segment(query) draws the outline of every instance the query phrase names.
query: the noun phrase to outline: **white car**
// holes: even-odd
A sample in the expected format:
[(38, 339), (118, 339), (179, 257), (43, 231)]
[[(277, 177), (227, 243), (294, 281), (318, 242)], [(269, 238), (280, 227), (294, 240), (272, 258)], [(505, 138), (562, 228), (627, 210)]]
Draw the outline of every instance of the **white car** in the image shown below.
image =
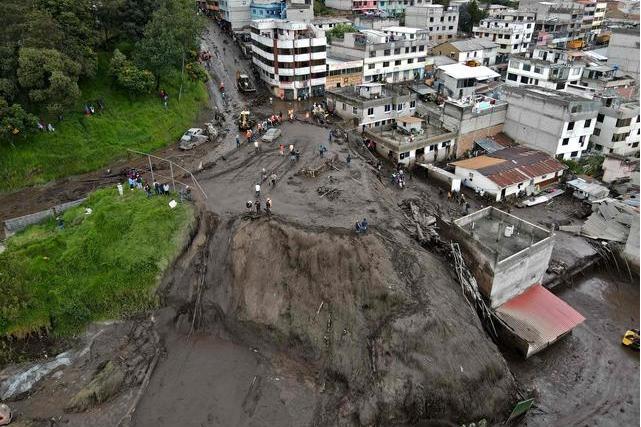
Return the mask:
[(281, 130), (278, 128), (271, 128), (263, 135), (262, 140), (268, 142), (272, 142), (274, 141), (281, 136)]
[(200, 128), (191, 128), (185, 132), (181, 138), (179, 145), (179, 148), (183, 150), (189, 150), (208, 141), (209, 138), (205, 130)]

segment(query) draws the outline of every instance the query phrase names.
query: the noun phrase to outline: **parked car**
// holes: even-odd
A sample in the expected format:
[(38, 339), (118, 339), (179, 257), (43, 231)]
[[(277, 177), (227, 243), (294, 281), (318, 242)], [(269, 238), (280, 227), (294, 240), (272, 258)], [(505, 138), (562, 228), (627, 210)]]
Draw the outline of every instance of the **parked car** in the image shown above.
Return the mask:
[(268, 142), (272, 142), (274, 141), (281, 136), (281, 130), (278, 128), (271, 128), (263, 135), (262, 140)]

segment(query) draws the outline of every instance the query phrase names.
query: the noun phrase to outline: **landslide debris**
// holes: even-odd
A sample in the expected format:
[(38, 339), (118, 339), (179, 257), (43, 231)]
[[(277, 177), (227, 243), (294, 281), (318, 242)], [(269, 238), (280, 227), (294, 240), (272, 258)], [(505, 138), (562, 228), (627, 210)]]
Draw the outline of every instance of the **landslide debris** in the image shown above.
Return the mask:
[(400, 236), (374, 231), (363, 237), (338, 229), (311, 230), (273, 220), (241, 221), (232, 234), (228, 252), (228, 271), (216, 281), (230, 298), (222, 309), (228, 323), (235, 322), (268, 338), (278, 346), (304, 359), (319, 371), (318, 380), (324, 386), (335, 385), (344, 392), (334, 422), (365, 425), (413, 422), (424, 419), (443, 419), (461, 421), (499, 415), (512, 401), (514, 383), (505, 362), (495, 346), (487, 337), (474, 312), (468, 307), (450, 273), (441, 260), (407, 242), (399, 243)]

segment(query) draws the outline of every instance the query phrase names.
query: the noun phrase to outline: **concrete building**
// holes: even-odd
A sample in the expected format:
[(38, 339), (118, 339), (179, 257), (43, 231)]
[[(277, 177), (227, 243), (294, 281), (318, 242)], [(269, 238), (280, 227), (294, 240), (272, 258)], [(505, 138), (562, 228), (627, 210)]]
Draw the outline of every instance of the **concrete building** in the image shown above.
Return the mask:
[(470, 152), (473, 148), (476, 140), (495, 135), (502, 132), (507, 110), (507, 102), (484, 96), (477, 96), (472, 100), (445, 100), (439, 117), (445, 128), (456, 133), (456, 140), (455, 157), (460, 158)]
[(533, 41), (535, 45), (559, 48), (572, 47), (580, 47), (584, 40), (585, 34), (582, 30), (582, 25), (585, 6), (584, 5), (568, 2), (559, 3), (549, 1), (528, 0), (519, 2), (519, 10), (536, 12), (536, 17), (535, 32), (533, 36)]
[(549, 264), (554, 244), (554, 235), (548, 230), (492, 207), (488, 207), (454, 221), (454, 226), (443, 230), (453, 240), (458, 242), (467, 265), (471, 268), (481, 292), (489, 301), (490, 305), (499, 321), (495, 323), (503, 340), (513, 344), (526, 358), (540, 351), (572, 331), (584, 318), (571, 307), (540, 285)]
[(568, 84), (579, 84), (585, 63), (580, 60), (581, 56), (580, 52), (538, 47), (527, 53), (514, 55), (509, 60), (506, 79), (506, 83), (511, 86), (533, 85), (549, 89), (564, 90)]
[(332, 40), (329, 51), (331, 57), (348, 61), (363, 60), (363, 82), (382, 82), (393, 83), (423, 78), (427, 54), (427, 31), (413, 28), (404, 28), (402, 33), (396, 31), (396, 27), (386, 29), (389, 33), (377, 30), (364, 30), (359, 33), (345, 33), (343, 40)]
[(285, 11), (286, 19), (291, 21), (300, 22), (310, 23), (314, 20), (313, 0), (288, 0), (286, 9)]
[(368, 15), (356, 15), (353, 19), (353, 24), (357, 29), (362, 30), (381, 30), (382, 28), (389, 27), (399, 26), (400, 22), (398, 18), (392, 17), (387, 17)]
[(442, 5), (424, 4), (416, 4), (418, 5), (408, 6), (405, 11), (405, 25), (413, 27), (429, 29), (429, 40), (438, 42), (455, 39), (457, 35), (458, 24), (459, 20), (459, 8), (456, 6), (450, 6), (446, 8)]
[(372, 127), (395, 123), (395, 119), (402, 116), (413, 116), (416, 110), (416, 95), (407, 89), (400, 87), (388, 86), (378, 83), (364, 83), (354, 87), (327, 88), (327, 101), (329, 109), (342, 118), (348, 120), (353, 120), (355, 125), (363, 131)]
[(607, 7), (607, 2), (599, 2), (596, 0), (576, 0), (576, 3), (584, 5), (584, 11), (582, 19), (581, 31), (585, 34), (584, 39), (588, 42), (593, 42), (601, 32)]
[(480, 39), (467, 39), (465, 40), (450, 41), (434, 46), (431, 50), (433, 54), (438, 55), (447, 56), (462, 64), (473, 66), (482, 65), (487, 66), (491, 66), (495, 65), (496, 61), (498, 45), (490, 40)]
[(550, 185), (558, 182), (567, 167), (546, 153), (521, 146), (513, 146), (480, 156), (461, 160), (451, 163), (455, 168), (455, 175), (461, 178), (463, 185), (474, 190), (479, 193), (490, 195), (496, 201), (500, 201), (512, 196), (529, 196)]
[(560, 159), (577, 159), (587, 150), (590, 137), (594, 130), (600, 106), (600, 102), (567, 93), (531, 86), (506, 88), (508, 108), (503, 131), (517, 142), (545, 152)]
[(596, 98), (602, 102), (596, 120), (595, 130), (590, 138), (590, 143), (593, 151), (602, 153), (629, 156), (639, 152), (640, 134), (640, 124), (639, 105), (638, 101), (623, 102), (615, 97), (602, 97)]
[(367, 12), (373, 12), (378, 11), (378, 0), (326, 0), (325, 5), (330, 8), (341, 10), (349, 10), (360, 13)]
[(629, 180), (634, 185), (639, 185), (640, 158), (630, 157), (613, 154), (606, 154), (602, 165), (603, 173), (602, 180), (606, 185), (618, 180)]
[(336, 88), (359, 85), (362, 83), (363, 75), (363, 65), (362, 60), (348, 61), (344, 61), (329, 57), (326, 60), (327, 69), (326, 84), (326, 88)]
[[(601, 94), (607, 91), (636, 87), (636, 82), (632, 77), (625, 75), (617, 76), (615, 67), (608, 65), (590, 62), (584, 67), (580, 81), (578, 85), (584, 87), (589, 89), (588, 93)], [(575, 83), (568, 83), (565, 90), (569, 89), (570, 85), (577, 86)]]
[(252, 20), (250, 8), (251, 0), (219, 0), (219, 11), (222, 21), (223, 27), (229, 30), (234, 31), (240, 30), (249, 26)]
[(640, 48), (639, 41), (639, 28), (624, 29), (623, 28), (613, 29), (607, 50), (607, 64), (617, 68), (617, 75), (629, 75), (639, 82), (639, 72), (640, 74), (639, 61)]
[(259, 71), (260, 78), (270, 87), (273, 94), (281, 98), (290, 100), (312, 96), (320, 96), (324, 94), (326, 79), (326, 41), (325, 32), (310, 24), (283, 20), (266, 19), (253, 21), (251, 27), (253, 63)]
[(495, 4), (489, 4), (485, 9), (486, 12), (489, 17), (493, 17), (501, 15), (509, 11), (514, 10), (509, 7), (505, 5)]
[(520, 11), (508, 9), (499, 13), (495, 13), (480, 21), (479, 25), (473, 27), (473, 32), (475, 37), (491, 41), (498, 44), (497, 51), (498, 56), (497, 61), (500, 63), (505, 63), (510, 55), (522, 53), (526, 53), (532, 41), (532, 37), (534, 32), (536, 12)]
[(252, 20), (272, 18), (275, 19), (283, 19), (287, 16), (285, 12), (286, 6), (286, 1), (260, 0), (252, 0), (250, 6), (250, 15)]
[(487, 67), (483, 66), (478, 66), (472, 67), (458, 63), (448, 65), (438, 66), (436, 70), (434, 86), (439, 94), (455, 99), (472, 98), (480, 87), (489, 81), (498, 79), (500, 75)]
[(329, 31), (338, 25), (352, 25), (352, 23), (349, 19), (345, 18), (338, 18), (320, 17), (316, 17), (312, 20), (312, 24), (316, 26), (316, 27), (325, 31)]
[(477, 281), (480, 290), (489, 300), (492, 308), (498, 307), (535, 284), (541, 282), (549, 264), (554, 244), (554, 236), (551, 231), (526, 221), (490, 206), (454, 221), (458, 235), (457, 239), (472, 271)]

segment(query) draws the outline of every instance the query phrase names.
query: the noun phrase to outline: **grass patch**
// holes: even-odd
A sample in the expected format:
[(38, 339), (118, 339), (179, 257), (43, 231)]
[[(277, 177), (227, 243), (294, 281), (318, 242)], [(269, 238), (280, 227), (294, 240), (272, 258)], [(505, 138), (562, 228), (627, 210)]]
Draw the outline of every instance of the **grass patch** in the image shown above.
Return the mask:
[[(206, 87), (202, 82), (192, 82), (185, 76), (182, 99), (178, 103), (178, 90), (181, 77), (178, 72), (162, 81), (161, 86), (170, 94), (169, 107), (166, 111), (156, 93), (137, 98), (131, 98), (121, 90), (112, 86), (108, 73), (110, 55), (102, 54), (99, 58), (98, 71), (95, 78), (81, 83), (82, 97), (71, 111), (66, 112), (64, 120), (54, 124), (57, 130), (53, 133), (37, 133), (16, 142), (14, 146), (4, 143), (0, 145), (0, 191), (10, 191), (25, 187), (44, 183), (57, 178), (96, 170), (119, 158), (125, 157), (127, 148), (149, 151), (163, 147), (178, 140), (180, 135), (193, 124), (208, 98)], [(85, 102), (104, 99), (105, 111), (88, 117), (83, 114)]]
[[(143, 311), (155, 306), (157, 302), (153, 292), (160, 276), (177, 254), (189, 230), (194, 213), (191, 204), (179, 204), (174, 210), (168, 207), (169, 198), (161, 196), (147, 198), (143, 190), (128, 191), (120, 198), (115, 188), (94, 191), (83, 205), (66, 211), (63, 216), (65, 224), (64, 230), (58, 230), (54, 219), (30, 227), (8, 239), (6, 251), (0, 255), (0, 287), (2, 294), (0, 301), (0, 335), (22, 337), (44, 329), (55, 336), (67, 336), (78, 332), (90, 321), (115, 318)], [(93, 213), (85, 216), (85, 207), (92, 207)]]

